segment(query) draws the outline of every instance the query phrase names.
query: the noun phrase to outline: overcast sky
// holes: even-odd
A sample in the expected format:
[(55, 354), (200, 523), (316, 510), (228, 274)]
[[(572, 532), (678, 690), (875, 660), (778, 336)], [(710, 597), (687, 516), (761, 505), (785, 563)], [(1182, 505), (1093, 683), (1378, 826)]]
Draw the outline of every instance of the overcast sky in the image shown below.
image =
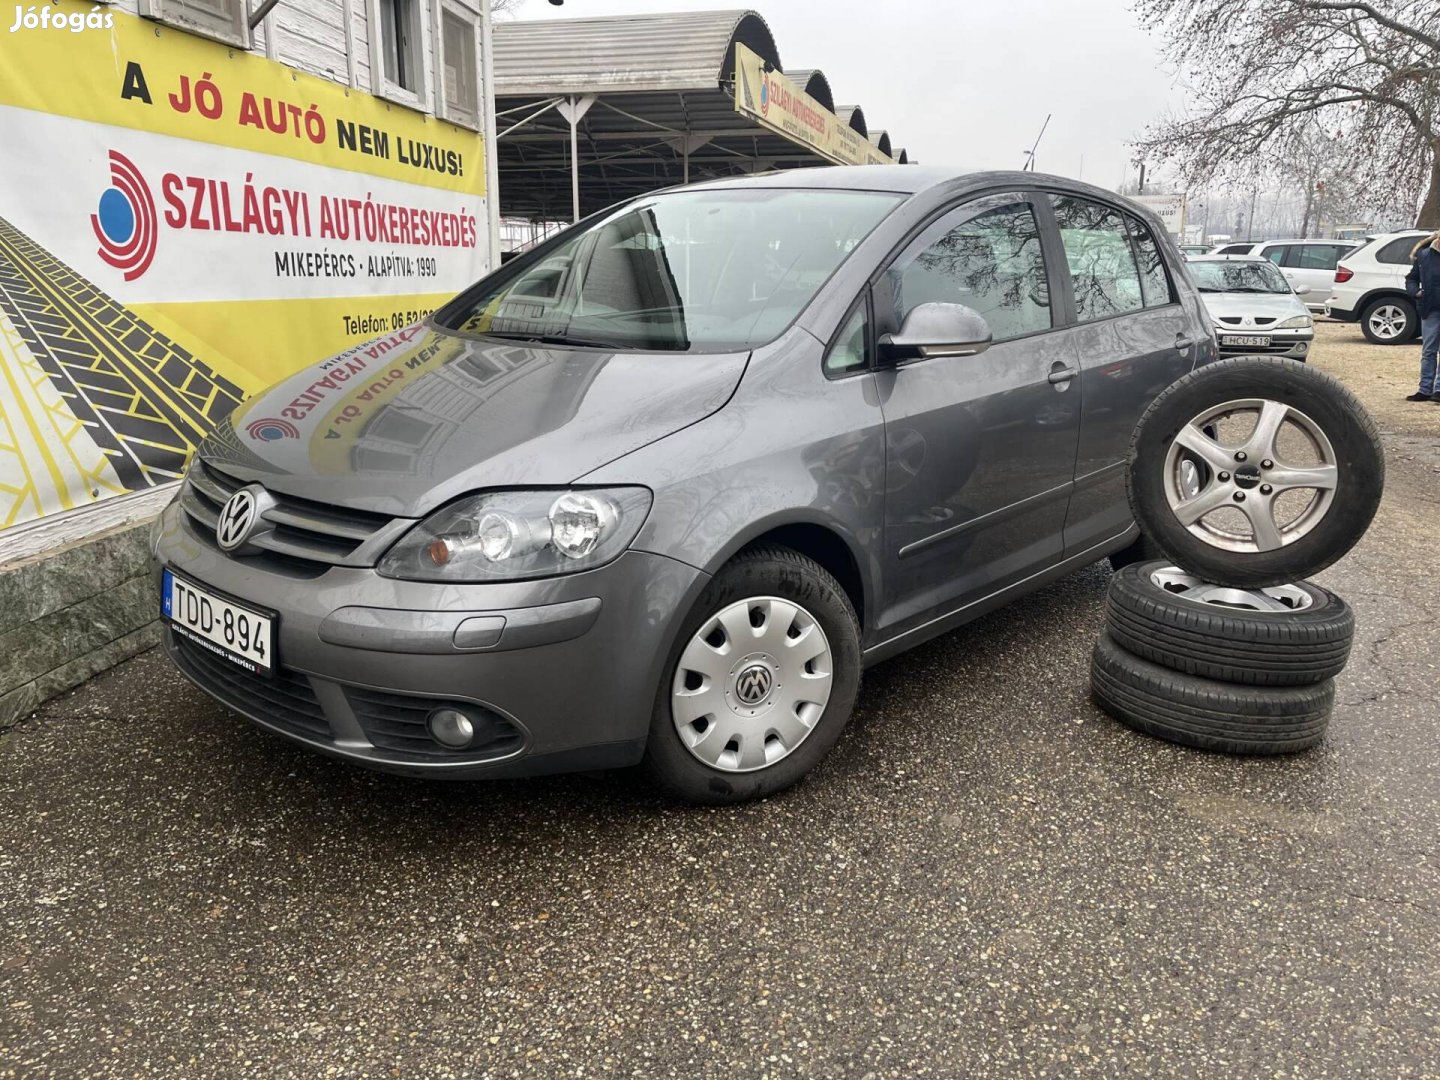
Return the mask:
[[(1184, 101), (1171, 76), (1161, 69), (1153, 40), (1140, 30), (1126, 0), (757, 0), (755, 7), (769, 24), (786, 69), (822, 68), (829, 79), (838, 104), (860, 104), (871, 128), (886, 127), (894, 144), (926, 164), (1018, 168), (1050, 111), (1054, 114), (1037, 154), (1039, 169), (1116, 187), (1128, 169), (1127, 142), (1161, 111)], [(718, 0), (568, 0), (559, 8), (543, 0), (524, 0), (515, 17), (529, 19), (742, 7)]]

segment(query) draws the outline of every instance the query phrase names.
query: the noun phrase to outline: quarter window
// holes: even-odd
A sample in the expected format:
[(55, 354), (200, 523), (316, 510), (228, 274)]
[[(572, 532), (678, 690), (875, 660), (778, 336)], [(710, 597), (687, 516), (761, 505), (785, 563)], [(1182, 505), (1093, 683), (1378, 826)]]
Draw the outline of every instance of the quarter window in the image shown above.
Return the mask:
[(1143, 302), (1146, 307), (1166, 306), (1174, 301), (1171, 287), (1161, 252), (1149, 229), (1138, 220), (1127, 216), (1126, 220), (1134, 243), (1140, 274)]
[(1144, 306), (1140, 274), (1122, 215), (1115, 209), (1085, 200), (1066, 196), (1058, 196), (1053, 199), (1074, 289), (1077, 321), (1092, 321), (1139, 310)]
[(1398, 265), (1407, 265), (1412, 262), (1411, 256), (1415, 247), (1419, 242), (1422, 236), (1416, 235), (1393, 240), (1385, 244), (1376, 254), (1377, 261), (1382, 263)]
[(824, 366), (827, 375), (836, 376), (864, 369), (867, 365), (867, 329), (866, 306), (863, 299), (846, 322), (840, 334), (825, 357)]
[(961, 303), (984, 316), (997, 342), (1052, 328), (1052, 317), (1049, 290), (1039, 232), (1032, 208), (1027, 202), (1005, 200), (977, 213), (972, 206), (956, 212), (964, 220), (946, 227), (955, 217), (944, 219), (938, 227), (943, 231), (907, 262), (903, 260), (890, 270), (897, 326), (918, 305), (929, 302)]

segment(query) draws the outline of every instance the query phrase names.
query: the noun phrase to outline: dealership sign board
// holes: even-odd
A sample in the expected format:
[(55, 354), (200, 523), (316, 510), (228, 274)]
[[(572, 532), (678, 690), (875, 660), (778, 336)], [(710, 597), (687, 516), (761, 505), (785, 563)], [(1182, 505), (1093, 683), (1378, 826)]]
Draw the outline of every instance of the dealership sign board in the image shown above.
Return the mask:
[(1130, 200), (1148, 209), (1158, 217), (1169, 234), (1176, 237), (1184, 237), (1187, 197), (1183, 192), (1175, 194), (1129, 195)]
[[(245, 395), (322, 358), (415, 322), (489, 268), (483, 139), (474, 133), (319, 77), (117, 11), (78, 31), (20, 25), (0, 47), (0, 527), (175, 477), (198, 439)], [(51, 12), (83, 18), (96, 8), (61, 0)]]
[(776, 70), (765, 71), (766, 61), (743, 44), (736, 43), (735, 109), (753, 118), (764, 126), (838, 164), (887, 164), (893, 162), (864, 136), (840, 121), (838, 117)]

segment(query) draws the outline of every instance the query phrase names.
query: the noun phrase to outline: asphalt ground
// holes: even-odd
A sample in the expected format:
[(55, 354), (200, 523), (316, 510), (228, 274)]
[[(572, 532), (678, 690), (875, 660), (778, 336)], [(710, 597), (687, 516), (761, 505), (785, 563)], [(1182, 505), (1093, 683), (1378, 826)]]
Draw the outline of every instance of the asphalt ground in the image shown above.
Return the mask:
[(1360, 635), (1325, 745), (1293, 759), (1235, 759), (1182, 749), (1127, 731), (1089, 703), (1086, 671), (1109, 572), (1097, 566), (869, 672), (848, 734), (808, 783), (763, 803), (729, 810), (670, 806), (625, 774), (458, 786), (392, 778), (332, 763), (256, 731), (184, 684), (159, 654), (146, 654), (53, 703), (0, 739), (0, 1076), (447, 1077), (1022, 1077), (1027, 1076), (1440, 1077), (1440, 788), (1435, 621), (1440, 574), (1440, 405), (1408, 405), (1418, 351), (1364, 346), (1355, 327), (1323, 325), (1315, 359), (1371, 402), (1386, 434), (1390, 483), (1375, 526), (1354, 553), (1321, 578), (1357, 608)]

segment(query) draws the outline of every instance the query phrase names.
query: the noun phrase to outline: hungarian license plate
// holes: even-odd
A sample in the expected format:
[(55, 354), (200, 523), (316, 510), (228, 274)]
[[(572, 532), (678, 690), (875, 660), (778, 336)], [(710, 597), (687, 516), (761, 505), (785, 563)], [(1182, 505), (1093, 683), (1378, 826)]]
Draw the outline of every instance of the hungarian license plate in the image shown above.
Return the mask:
[(1271, 341), (1270, 337), (1265, 335), (1222, 335), (1220, 339), (1220, 345), (1238, 347), (1266, 347), (1270, 345)]
[(176, 630), (196, 644), (221, 656), (248, 671), (268, 677), (272, 672), (274, 618), (226, 599), (165, 569), (162, 581), (162, 612)]

